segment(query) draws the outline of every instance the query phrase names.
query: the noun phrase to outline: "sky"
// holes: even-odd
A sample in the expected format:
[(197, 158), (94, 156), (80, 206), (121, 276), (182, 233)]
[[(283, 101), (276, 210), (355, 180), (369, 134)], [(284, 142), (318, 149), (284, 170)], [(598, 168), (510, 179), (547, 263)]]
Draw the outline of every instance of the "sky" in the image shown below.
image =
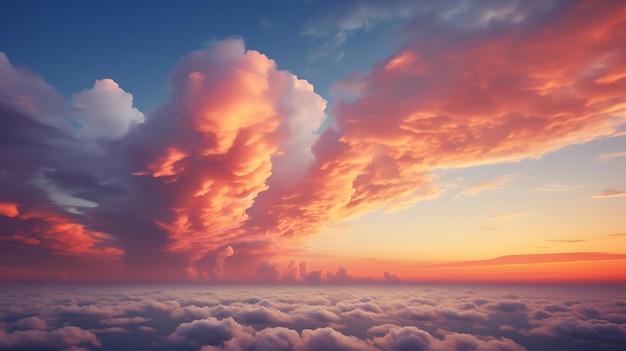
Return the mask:
[(0, 4), (0, 282), (143, 282), (280, 283), (459, 282), (625, 282), (626, 272), (626, 5), (621, 1), (478, 1), (267, 1), (105, 2), (8, 0)]

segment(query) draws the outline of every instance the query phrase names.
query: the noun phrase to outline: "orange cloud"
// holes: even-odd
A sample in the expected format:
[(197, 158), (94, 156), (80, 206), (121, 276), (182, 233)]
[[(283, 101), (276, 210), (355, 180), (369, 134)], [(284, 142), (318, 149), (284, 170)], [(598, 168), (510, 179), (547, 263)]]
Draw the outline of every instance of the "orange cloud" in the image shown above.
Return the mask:
[(21, 221), (25, 229), (23, 230), (24, 234), (16, 234), (10, 237), (5, 237), (4, 240), (11, 240), (31, 245), (42, 245), (55, 252), (62, 255), (77, 256), (86, 259), (103, 259), (117, 261), (121, 260), (124, 253), (122, 250), (112, 245), (112, 237), (106, 234), (88, 229), (81, 225), (59, 215), (43, 211), (30, 211), (19, 215), (15, 220)]
[[(290, 187), (270, 187), (259, 195), (249, 213), (246, 229), (284, 237), (297, 237), (317, 232), (322, 226), (386, 206), (391, 209), (408, 206), (420, 200), (437, 197), (440, 192), (433, 170), (475, 166), (535, 158), (566, 146), (617, 134), (626, 119), (626, 81), (622, 79), (597, 80), (605, 75), (623, 71), (626, 66), (626, 42), (622, 34), (626, 28), (626, 14), (621, 3), (589, 1), (571, 6), (546, 22), (528, 22), (486, 35), (481, 31), (469, 41), (455, 36), (416, 37), (412, 43), (385, 61), (375, 64), (368, 73), (357, 72), (336, 84), (334, 88), (339, 97), (330, 109), (334, 120), (313, 146), (315, 161), (306, 178)], [(468, 196), (485, 190), (503, 187), (513, 179), (509, 175), (466, 189)]]
[(613, 198), (616, 197), (621, 197), (626, 196), (626, 190), (615, 190), (611, 189), (591, 196), (590, 199)]
[(161, 188), (170, 215), (155, 219), (159, 227), (167, 231), (170, 241), (168, 250), (183, 255), (190, 265), (187, 270), (192, 276), (201, 277), (209, 275), (220, 276), (225, 259), (240, 252), (236, 244), (254, 240), (267, 241), (265, 237), (253, 232), (244, 232), (241, 226), (251, 217), (246, 212), (252, 205), (259, 193), (267, 189), (270, 183), (276, 187), (296, 181), (306, 170), (313, 158), (310, 149), (315, 137), (314, 133), (325, 119), (325, 101), (314, 92), (311, 85), (288, 72), (278, 70), (274, 61), (256, 51), (245, 49), (242, 40), (232, 39), (217, 43), (211, 50), (194, 52), (180, 61), (171, 78), (172, 92), (169, 103), (156, 110), (147, 125), (161, 133), (157, 148), (136, 175), (149, 175), (162, 181)]

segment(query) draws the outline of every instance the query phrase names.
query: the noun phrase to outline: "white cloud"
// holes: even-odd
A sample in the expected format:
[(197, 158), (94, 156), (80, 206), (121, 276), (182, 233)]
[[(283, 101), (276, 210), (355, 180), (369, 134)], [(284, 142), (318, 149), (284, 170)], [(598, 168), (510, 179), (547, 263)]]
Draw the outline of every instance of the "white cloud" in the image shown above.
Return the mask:
[(92, 89), (86, 89), (79, 93), (74, 94), (71, 99), (72, 115), (83, 127), (77, 132), (79, 136), (86, 139), (98, 139), (100, 138), (112, 140), (117, 139), (125, 135), (134, 126), (144, 121), (144, 114), (137, 109), (133, 107), (133, 98), (132, 94), (126, 92), (112, 79), (105, 78), (101, 80), (97, 80)]

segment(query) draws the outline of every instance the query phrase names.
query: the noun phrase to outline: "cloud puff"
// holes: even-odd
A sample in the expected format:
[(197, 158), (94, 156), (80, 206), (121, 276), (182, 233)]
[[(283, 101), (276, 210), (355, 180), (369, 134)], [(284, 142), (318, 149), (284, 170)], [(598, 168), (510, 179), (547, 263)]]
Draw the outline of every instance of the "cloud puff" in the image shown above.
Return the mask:
[(228, 318), (220, 320), (211, 317), (206, 319), (198, 320), (188, 323), (184, 323), (178, 326), (175, 331), (166, 338), (170, 343), (185, 345), (193, 347), (200, 347), (204, 345), (210, 345), (217, 346), (233, 338), (236, 334), (241, 333), (246, 330), (252, 331), (252, 328), (243, 326), (234, 321), (232, 318)]
[(20, 214), (16, 203), (14, 203), (0, 202), (0, 215), (3, 215), (9, 217), (15, 217)]
[(134, 174), (148, 176), (158, 179), (160, 191), (165, 197), (168, 215), (155, 217), (157, 224), (167, 232), (171, 242), (169, 250), (183, 253), (196, 265), (192, 268), (200, 275), (212, 275), (207, 267), (211, 261), (220, 260), (229, 245), (236, 256), (241, 248), (237, 243), (254, 240), (254, 232), (243, 233), (241, 227), (251, 215), (247, 212), (259, 193), (269, 188), (286, 186), (298, 179), (313, 159), (309, 148), (315, 137), (314, 132), (324, 120), (325, 101), (313, 92), (312, 86), (285, 71), (278, 70), (275, 63), (259, 52), (245, 49), (242, 41), (237, 38), (216, 43), (211, 50), (194, 52), (179, 62), (170, 79), (172, 90), (169, 102), (155, 111), (138, 134), (134, 148), (149, 150), (143, 167)]
[(524, 351), (528, 349), (508, 338), (497, 339), (491, 337), (485, 338), (479, 338), (474, 335), (457, 333), (445, 333), (443, 340), (435, 338), (431, 334), (416, 327), (402, 327), (394, 325), (383, 325), (369, 328), (367, 333), (374, 334), (385, 334), (382, 336), (376, 336), (373, 340), (374, 344), (390, 351), (410, 350), (439, 351), (450, 350), (463, 351), (461, 350), (512, 351)]
[(20, 319), (12, 324), (14, 327), (19, 329), (34, 330), (47, 330), (47, 322), (44, 320), (36, 316), (31, 316), (33, 317), (28, 317)]
[(71, 100), (72, 116), (82, 125), (78, 132), (78, 136), (88, 139), (97, 139), (102, 138), (111, 140), (120, 138), (127, 133), (129, 129), (144, 121), (144, 115), (137, 109), (133, 107), (133, 96), (121, 89), (117, 83), (111, 79), (107, 79), (97, 80), (92, 89), (87, 89), (73, 95)]

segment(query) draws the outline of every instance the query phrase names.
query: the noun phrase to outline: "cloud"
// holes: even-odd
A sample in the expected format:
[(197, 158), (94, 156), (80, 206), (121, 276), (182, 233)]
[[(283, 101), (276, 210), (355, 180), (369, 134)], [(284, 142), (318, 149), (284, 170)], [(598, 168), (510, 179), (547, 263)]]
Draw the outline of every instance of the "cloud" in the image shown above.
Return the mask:
[(12, 324), (16, 328), (24, 330), (46, 330), (48, 326), (46, 321), (36, 316), (31, 316), (33, 317), (28, 317), (20, 319)]
[(145, 332), (155, 332), (157, 331), (153, 328), (149, 326), (140, 326), (139, 329)]
[(210, 345), (217, 346), (233, 338), (237, 334), (254, 329), (240, 325), (231, 318), (218, 320), (209, 316), (209, 318), (181, 324), (176, 329), (173, 333), (167, 336), (166, 340), (174, 344), (185, 345), (192, 347), (200, 347), (204, 345)]
[(517, 312), (526, 310), (527, 308), (526, 304), (520, 302), (514, 301), (500, 301), (494, 304), (488, 304), (487, 307), (503, 312)]
[(622, 324), (612, 323), (608, 321), (595, 319), (583, 320), (572, 317), (552, 317), (541, 321), (541, 326), (532, 329), (527, 332), (531, 335), (543, 335), (552, 336), (565, 335), (577, 339), (607, 342), (622, 342), (626, 341), (626, 327)]
[(575, 243), (584, 242), (588, 240), (589, 239), (555, 239), (551, 240), (545, 240), (548, 242), (553, 242), (569, 244), (570, 243)]
[(4, 330), (0, 330), (0, 348), (27, 348), (38, 347), (63, 349), (68, 350), (82, 343), (89, 343), (94, 346), (102, 346), (96, 335), (89, 331), (73, 326), (63, 326), (65, 327), (50, 331), (33, 330), (21, 331), (15, 331), (7, 334)]
[(536, 191), (553, 192), (565, 192), (580, 189), (584, 187), (584, 185), (582, 184), (575, 184), (555, 183), (551, 183), (533, 188), (532, 190)]
[(588, 198), (593, 199), (597, 199), (608, 198), (621, 197), (626, 196), (626, 190), (620, 190), (610, 189), (593, 195)]
[(19, 211), (16, 203), (14, 203), (0, 202), (0, 215), (3, 215), (9, 217), (15, 217), (19, 215)]
[(119, 333), (124, 333), (127, 331), (123, 328), (119, 327), (108, 327), (110, 328), (96, 329), (90, 329), (91, 332), (96, 333), (110, 334)]
[(10, 62), (6, 54), (0, 51), (0, 104), (18, 111), (23, 114), (28, 115), (47, 126), (51, 126), (65, 129), (70, 126), (63, 122), (60, 118), (65, 111), (65, 103), (63, 97), (43, 79), (37, 75), (23, 68), (14, 67)]
[(535, 213), (527, 212), (520, 212), (518, 213), (505, 213), (494, 215), (489, 218), (492, 220), (505, 220), (509, 219), (514, 218), (531, 215)]
[(473, 335), (457, 333), (447, 333), (442, 340), (434, 337), (429, 333), (414, 326), (410, 326), (402, 327), (390, 324), (373, 327), (368, 329), (368, 333), (375, 335), (373, 339), (374, 344), (386, 350), (394, 351), (407, 350), (441, 351), (446, 350), (454, 350), (458, 351), (471, 349), (476, 350), (482, 350), (518, 351), (527, 350), (526, 348), (510, 339), (504, 338), (499, 339), (493, 338), (480, 339)]
[(624, 152), (618, 152), (603, 154), (597, 156), (597, 159), (600, 161), (606, 161), (611, 160), (617, 158), (626, 157), (626, 151)]
[(105, 319), (100, 321), (100, 324), (109, 325), (122, 325), (126, 324), (143, 323), (148, 322), (151, 320), (141, 317), (134, 317), (130, 318), (111, 318)]
[[(68, 350), (72, 346), (100, 345), (94, 334), (124, 333), (124, 338), (136, 338), (135, 345), (140, 348), (150, 346), (160, 348), (185, 347), (204, 350), (287, 350), (306, 351), (327, 349), (334, 350), (390, 350), (417, 349), (434, 351), (475, 349), (480, 350), (524, 350), (524, 345), (574, 344), (577, 340), (585, 340), (587, 346), (599, 350), (612, 349), (624, 342), (624, 332), (622, 322), (626, 320), (621, 288), (602, 285), (602, 290), (594, 286), (500, 286), (482, 285), (465, 288), (442, 286), (420, 286), (400, 285), (391, 290), (382, 286), (336, 287), (258, 287), (253, 290), (236, 286), (207, 288), (202, 286), (173, 286), (158, 290), (150, 286), (118, 286), (105, 287), (47, 286), (43, 295), (39, 286), (8, 287), (4, 292), (0, 304), (4, 320), (15, 320), (16, 316), (29, 314), (28, 322), (5, 323), (0, 330), (0, 348), (51, 348)], [(148, 324), (158, 320), (158, 328), (148, 325), (85, 330), (77, 326), (97, 324), (103, 315), (116, 315), (120, 322), (144, 320)], [(208, 296), (219, 302), (210, 306), (180, 305), (184, 301), (199, 301)], [(185, 317), (175, 312), (186, 308), (206, 311), (203, 317), (191, 315)], [(121, 345), (106, 335), (102, 335), (102, 349), (107, 350)], [(16, 330), (17, 324), (43, 327), (43, 321), (47, 330)], [(499, 337), (504, 330), (512, 339)], [(76, 325), (53, 329), (55, 325)], [(180, 317), (193, 319), (181, 323)]]
[(395, 283), (400, 282), (400, 278), (396, 274), (389, 272), (384, 272), (383, 275), (386, 280), (386, 281)]
[(167, 215), (153, 218), (158, 225), (167, 232), (170, 242), (169, 251), (186, 255), (198, 276), (214, 274), (207, 267), (212, 260), (220, 261), (226, 247), (234, 249), (234, 259), (245, 246), (257, 250), (260, 246), (246, 246), (245, 242), (252, 242), (255, 238), (252, 232), (244, 232), (241, 228), (253, 215), (249, 209), (259, 194), (267, 189), (288, 186), (301, 178), (313, 157), (309, 149), (315, 138), (314, 134), (324, 119), (325, 101), (314, 92), (311, 85), (286, 71), (277, 70), (275, 62), (259, 52), (245, 49), (243, 42), (237, 38), (216, 43), (209, 51), (194, 52), (179, 62), (170, 79), (172, 91), (169, 102), (154, 111), (138, 133), (132, 148), (151, 150), (142, 161), (145, 165), (136, 171), (136, 175), (156, 179), (139, 181), (156, 183), (160, 192), (165, 194)]
[[(407, 16), (407, 24), (398, 35), (402, 46), (390, 56), (335, 83), (328, 125), (318, 132), (326, 118), (326, 101), (305, 81), (277, 67), (275, 62), (258, 51), (246, 49), (241, 38), (216, 42), (210, 49), (191, 53), (180, 60), (170, 76), (168, 100), (145, 116), (132, 105), (132, 96), (110, 79), (97, 80), (93, 88), (75, 94), (69, 104), (38, 75), (12, 66), (4, 54), (0, 55), (0, 112), (4, 122), (0, 132), (0, 164), (6, 165), (0, 177), (1, 272), (13, 272), (2, 279), (23, 279), (19, 272), (41, 279), (105, 279), (254, 281), (262, 271), (264, 279), (297, 281), (350, 280), (347, 268), (329, 274), (303, 266), (274, 264), (274, 258), (287, 256), (326, 225), (341, 222), (375, 210), (395, 211), (438, 196), (446, 186), (439, 184), (437, 171), (537, 158), (563, 147), (617, 134), (624, 122), (624, 57), (620, 6), (615, 2), (552, 2), (543, 6), (512, 1), (473, 6), (454, 1), (428, 6), (421, 2), (396, 2), (383, 6), (376, 2), (350, 3), (324, 24), (339, 42), (352, 32), (389, 19)], [(511, 175), (498, 177), (464, 190), (467, 196), (507, 186), (513, 179)], [(83, 125), (75, 129), (68, 119)]]
[(485, 260), (468, 261), (440, 264), (437, 266), (446, 267), (474, 267), (496, 265), (536, 264), (541, 263), (573, 262), (578, 261), (612, 260), (621, 260), (626, 259), (626, 255), (622, 254), (615, 254), (596, 252), (574, 252), (570, 253), (531, 254), (521, 255), (515, 255), (503, 256), (491, 259)]
[(480, 193), (491, 190), (498, 189), (502, 189), (512, 182), (517, 177), (513, 175), (503, 175), (479, 183), (471, 186), (463, 190), (463, 194), (466, 196), (474, 196)]
[(97, 139), (102, 138), (111, 140), (118, 139), (126, 134), (129, 129), (144, 121), (144, 115), (140, 111), (133, 107), (133, 96), (121, 89), (117, 83), (111, 79), (106, 78), (101, 80), (97, 80), (92, 89), (87, 89), (73, 95), (71, 101), (72, 113), (72, 117), (82, 125), (78, 132), (78, 136), (88, 139)]

